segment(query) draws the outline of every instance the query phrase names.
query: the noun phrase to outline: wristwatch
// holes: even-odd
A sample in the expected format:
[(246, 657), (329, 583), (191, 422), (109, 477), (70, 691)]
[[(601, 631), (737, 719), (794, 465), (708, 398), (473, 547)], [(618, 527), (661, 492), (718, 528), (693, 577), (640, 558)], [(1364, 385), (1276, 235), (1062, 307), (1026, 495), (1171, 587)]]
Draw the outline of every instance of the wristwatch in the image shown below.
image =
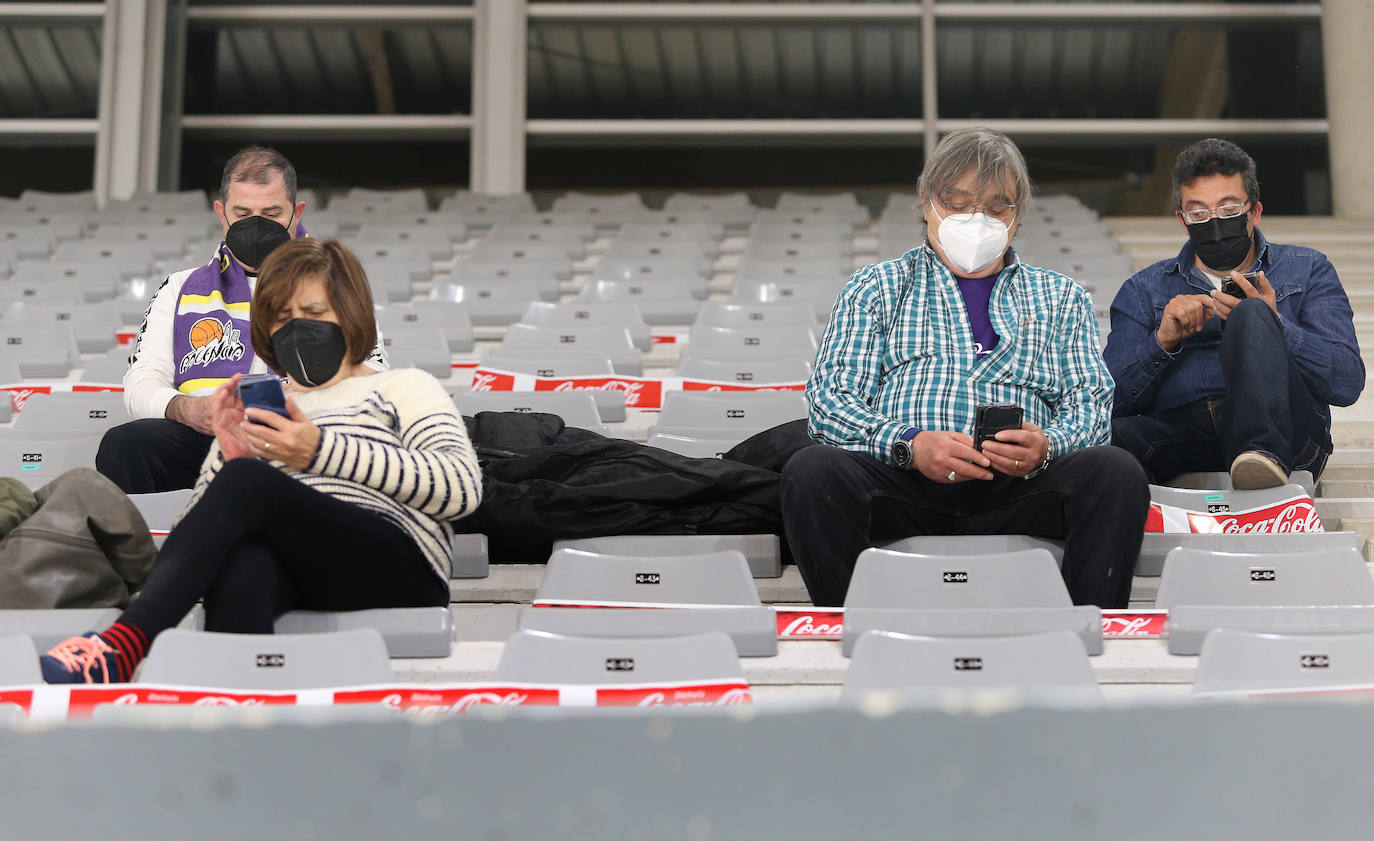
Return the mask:
[(1047, 448), (1046, 455), (1040, 464), (1022, 478), (1028, 480), (1038, 475), (1046, 469), (1052, 461), (1051, 451)]
[(898, 440), (892, 444), (891, 453), (893, 464), (900, 469), (908, 469), (912, 463), (913, 453), (910, 442), (916, 437), (920, 430), (914, 427), (907, 427), (899, 436)]

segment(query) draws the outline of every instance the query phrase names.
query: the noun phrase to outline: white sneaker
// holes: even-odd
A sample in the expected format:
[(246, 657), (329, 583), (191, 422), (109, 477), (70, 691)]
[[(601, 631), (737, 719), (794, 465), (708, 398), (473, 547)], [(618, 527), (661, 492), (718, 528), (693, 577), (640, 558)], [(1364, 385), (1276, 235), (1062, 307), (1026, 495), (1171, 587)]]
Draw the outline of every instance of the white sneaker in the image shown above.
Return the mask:
[(1280, 486), (1288, 483), (1288, 476), (1276, 461), (1263, 453), (1247, 450), (1236, 457), (1230, 469), (1230, 475), (1233, 488), (1237, 490), (1249, 490), (1262, 489)]

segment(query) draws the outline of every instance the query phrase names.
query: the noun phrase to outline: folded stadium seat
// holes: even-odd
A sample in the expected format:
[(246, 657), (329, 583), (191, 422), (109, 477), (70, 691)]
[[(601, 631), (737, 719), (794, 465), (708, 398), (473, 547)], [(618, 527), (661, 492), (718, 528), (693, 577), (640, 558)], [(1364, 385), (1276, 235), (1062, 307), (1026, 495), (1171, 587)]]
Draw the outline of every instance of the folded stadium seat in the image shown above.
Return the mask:
[(440, 202), (439, 208), (440, 212), (456, 212), (463, 216), (469, 227), (480, 228), (489, 228), (494, 224), (502, 221), (514, 214), (535, 212), (535, 205), (531, 195), (525, 194), (490, 196), (462, 190), (456, 194), (445, 198)]
[(25, 212), (80, 211), (94, 211), (97, 207), (94, 191), (64, 192), (48, 192), (31, 189), (26, 189), (19, 195), (19, 208)]
[[(181, 191), (158, 191), (150, 192), (140, 191), (125, 199), (110, 200), (104, 209), (138, 214), (165, 213), (173, 211), (193, 211), (210, 212), (211, 205), (204, 190), (192, 189)], [(298, 191), (298, 200), (301, 200), (299, 193), (309, 191)]]
[(19, 327), (0, 325), (0, 359), (11, 359), (17, 362), (23, 377), (66, 377), (74, 367), (80, 367), (80, 355), (72, 329), (68, 326), (53, 324), (49, 325)]
[[(518, 352), (497, 349), (487, 354), (482, 363), (484, 367), (511, 372), (533, 374), (540, 377), (551, 378), (582, 376), (615, 376), (614, 367), (610, 359), (594, 352), (586, 353), (560, 353), (553, 357), (544, 352)], [(626, 421), (626, 391), (614, 388), (587, 391), (594, 399), (598, 415), (606, 423)]]
[(742, 358), (750, 354), (763, 354), (772, 357), (791, 355), (808, 360), (814, 359), (817, 347), (816, 331), (810, 324), (802, 323), (793, 325), (736, 328), (705, 325), (694, 326), (689, 335), (689, 347), (710, 353), (727, 354)]
[(371, 627), (326, 633), (280, 634), (267, 635), (215, 633), (174, 628), (162, 632), (155, 639), (137, 674), (140, 683), (211, 687), (227, 689), (287, 690), (388, 683), (394, 680), (382, 634)]
[(636, 280), (618, 280), (598, 279), (593, 277), (588, 279), (579, 290), (578, 299), (582, 301), (634, 301), (640, 310), (646, 323), (653, 325), (681, 325), (690, 324), (698, 312), (700, 301), (693, 291), (677, 283), (647, 282)]
[(758, 211), (745, 192), (739, 192), (724, 194), (700, 194), (684, 192), (678, 192), (669, 196), (664, 202), (664, 211), (677, 213), (686, 212), (700, 212), (709, 214), (727, 228), (746, 228), (751, 225)]
[(159, 548), (165, 540), (166, 534), (179, 519), (191, 498), (192, 492), (190, 488), (154, 493), (142, 493), (128, 494), (129, 499), (136, 506), (153, 536), (154, 542)]
[[(77, 300), (90, 303), (107, 302), (119, 294), (123, 283), (117, 266), (109, 261), (41, 261), (23, 260), (16, 265), (12, 280), (26, 288), (51, 286), (76, 287)], [(31, 293), (25, 292), (21, 295), (26, 298), (41, 297), (44, 293), (44, 289)]]
[(13, 270), (14, 266), (19, 260), (16, 249), (13, 243), (0, 242), (0, 280), (9, 277)]
[(698, 243), (686, 241), (664, 242), (622, 240), (617, 238), (611, 242), (601, 260), (621, 263), (658, 263), (662, 262), (692, 266), (696, 274), (709, 278), (714, 272), (714, 259)]
[(538, 295), (527, 300), (542, 300), (557, 301), (561, 293), (560, 282), (563, 265), (537, 262), (506, 264), (499, 262), (490, 262), (459, 260), (452, 265), (446, 283), (466, 286), (499, 288), (514, 284), (535, 284), (539, 286)]
[(102, 433), (109, 428), (132, 420), (125, 409), (122, 392), (80, 392), (36, 393), (29, 396), (14, 423), (14, 428), (34, 432), (45, 431)]
[(828, 194), (816, 194), (784, 192), (777, 199), (776, 210), (786, 212), (799, 212), (815, 215), (827, 215), (848, 221), (855, 229), (867, 227), (870, 219), (868, 210), (858, 202), (856, 195), (851, 192)]
[(648, 430), (646, 445), (691, 458), (722, 458), (724, 454), (759, 430), (750, 429), (686, 427), (676, 428), (654, 426)]
[(53, 230), (49, 227), (36, 225), (6, 225), (0, 228), (0, 244), (8, 245), (19, 259), (42, 260), (48, 259), (55, 251), (57, 239)]
[(154, 275), (154, 259), (152, 249), (147, 243), (122, 241), (118, 242), (83, 241), (65, 241), (58, 244), (54, 257), (56, 261), (82, 262), (111, 261), (117, 266), (122, 278), (148, 278)]
[(560, 231), (573, 234), (588, 244), (597, 238), (597, 219), (593, 216), (583, 212), (567, 211), (541, 213), (531, 211), (512, 214), (499, 226), (512, 229), (542, 229), (548, 231)]
[[(1217, 471), (1215, 472), (1191, 472), (1178, 475), (1165, 483), (1165, 487), (1193, 490), (1215, 490), (1235, 493), (1229, 472)], [(1315, 480), (1309, 470), (1298, 470), (1290, 473), (1287, 485), (1297, 485), (1310, 495), (1315, 495)]]
[(635, 302), (628, 300), (602, 302), (558, 303), (535, 301), (530, 303), (521, 319), (522, 323), (540, 325), (565, 325), (604, 324), (624, 327), (629, 331), (633, 345), (643, 351), (652, 349), (652, 337), (648, 326)]
[(38, 657), (38, 651), (32, 639), (22, 634), (0, 636), (0, 687), (43, 684)]
[(344, 216), (332, 211), (314, 209), (308, 204), (302, 222), (311, 236), (318, 239), (339, 238), (354, 234), (370, 217), (359, 218), (353, 215)]
[(420, 283), (429, 281), (434, 275), (433, 263), (429, 255), (429, 249), (424, 245), (416, 243), (389, 242), (385, 243), (366, 242), (356, 242), (349, 245), (365, 265), (386, 263), (405, 267), (411, 282)]
[(85, 361), (80, 382), (117, 385), (121, 384), (129, 366), (128, 361), (130, 348), (120, 347), (117, 355), (104, 355)]
[(446, 337), (448, 349), (452, 353), (466, 353), (473, 350), (475, 343), (471, 320), (466, 305), (454, 301), (432, 300), (421, 304), (409, 306), (384, 306), (377, 311), (378, 321), (386, 333), (395, 328), (412, 327), (427, 327), (441, 329)]
[[(519, 629), (588, 637), (655, 637), (719, 631), (729, 634), (740, 656), (774, 656), (777, 652), (777, 629), (774, 611), (761, 603), (744, 555), (735, 549), (690, 555), (662, 556), (650, 544), (642, 555), (613, 555), (563, 548), (553, 551), (534, 599), (535, 606), (521, 610)], [(623, 609), (628, 607), (665, 609)]]
[(1221, 694), (1271, 693), (1281, 695), (1329, 692), (1339, 697), (1355, 693), (1366, 694), (1374, 683), (1374, 633), (1306, 635), (1286, 635), (1219, 629), (1207, 634), (1202, 644), (1193, 689), (1194, 697)]
[(489, 549), (486, 535), (478, 533), (459, 533), (454, 535), (452, 546), (450, 578), (454, 580), (484, 578), (489, 576)]
[(1016, 242), (1018, 254), (1024, 253), (1026, 260), (1034, 265), (1045, 264), (1064, 264), (1078, 261), (1122, 256), (1118, 245), (1114, 240), (1097, 237), (1088, 238), (1042, 240), (1027, 236), (1024, 240), (1019, 235)]
[(454, 395), (454, 403), (463, 416), (472, 417), (481, 412), (537, 412), (557, 415), (562, 418), (566, 426), (590, 430), (604, 436), (609, 434), (597, 412), (594, 400), (589, 392), (533, 392), (492, 391), (488, 392), (461, 392)]
[(625, 193), (609, 195), (578, 193), (574, 191), (555, 198), (551, 209), (554, 213), (569, 212), (584, 214), (594, 219), (598, 228), (613, 229), (623, 224), (637, 221), (647, 209), (638, 193)]
[(830, 278), (815, 278), (749, 277), (737, 275), (728, 302), (736, 303), (801, 302), (812, 308), (814, 313), (829, 313), (848, 276), (841, 280)]
[(1197, 654), (1208, 631), (1223, 628), (1265, 633), (1292, 633), (1305, 634), (1374, 632), (1374, 581), (1360, 552), (1355, 549), (1282, 553), (1215, 552), (1181, 546), (1168, 554), (1155, 605), (1168, 610), (1168, 648), (1172, 654)]
[(221, 223), (206, 207), (193, 211), (177, 211), (173, 209), (167, 211), (139, 213), (128, 210), (107, 209), (98, 213), (84, 215), (86, 229), (92, 233), (128, 227), (149, 229), (153, 231), (172, 231), (180, 233), (188, 242), (200, 241), (212, 236), (221, 237)]
[(389, 305), (411, 301), (414, 296), (414, 277), (420, 264), (407, 261), (378, 259), (365, 257), (360, 260), (375, 302), (375, 304)]
[(123, 225), (117, 226), (103, 225), (92, 232), (89, 242), (111, 242), (115, 243), (138, 242), (147, 244), (155, 260), (169, 260), (181, 257), (187, 253), (189, 240), (185, 230), (179, 227), (163, 226)]
[(733, 303), (728, 301), (708, 300), (702, 304), (694, 326), (705, 325), (734, 328), (759, 327), (769, 327), (781, 324), (799, 325), (816, 323), (812, 309), (801, 302), (782, 302), (747, 304)]
[(955, 556), (1004, 554), (1032, 549), (1043, 549), (1049, 552), (1057, 564), (1062, 566), (1063, 550), (1063, 540), (1050, 539), (1024, 535), (917, 535), (882, 544), (878, 548), (890, 551), (921, 555)]
[(586, 244), (594, 235), (594, 226), (578, 224), (558, 225), (530, 224), (518, 224), (506, 222), (495, 225), (484, 242), (505, 243), (512, 247), (535, 246), (546, 246), (557, 255), (570, 260), (580, 260), (586, 256)]
[(419, 188), (403, 189), (373, 189), (353, 186), (345, 195), (332, 197), (329, 208), (335, 211), (360, 211), (372, 214), (394, 212), (423, 212), (428, 210), (428, 200), (423, 189)]
[(545, 295), (549, 289), (548, 283), (510, 279), (506, 281), (494, 284), (475, 282), (453, 282), (437, 281), (430, 290), (428, 303), (446, 302), (464, 306), (472, 325), (508, 325), (519, 320), (528, 303)]
[(551, 357), (565, 351), (592, 352), (610, 358), (618, 374), (635, 377), (643, 375), (643, 354), (635, 347), (628, 329), (620, 325), (604, 324), (573, 324), (533, 325), (518, 322), (509, 326), (500, 346), (502, 350), (547, 352)]
[(1100, 686), (1080, 638), (1067, 630), (1012, 637), (944, 638), (913, 636), (894, 632), (868, 631), (858, 641), (840, 694), (841, 702), (855, 703), (871, 692), (893, 693), (906, 704), (941, 706), (966, 693), (994, 691), (1012, 693), (1021, 700), (1037, 703), (1093, 703), (1101, 700)]
[(749, 245), (768, 243), (796, 245), (806, 243), (832, 243), (838, 248), (846, 244), (852, 244), (852, 230), (843, 223), (828, 224), (812, 223), (790, 223), (780, 220), (769, 222), (757, 220), (750, 230)]
[(67, 325), (72, 331), (80, 353), (105, 353), (117, 345), (116, 333), (121, 325), (118, 313), (106, 304), (82, 304), (70, 305), (52, 302), (36, 301), (18, 301), (6, 306), (0, 318), (0, 326), (12, 326)]
[(60, 432), (43, 430), (21, 430), (0, 428), (0, 475), (16, 478), (32, 489), (40, 487), (68, 470), (80, 467), (94, 468), (96, 454), (103, 433)]
[[(122, 610), (115, 608), (61, 609), (0, 609), (0, 636), (22, 635), (30, 639), (37, 651), (45, 651), (71, 637), (114, 624)], [(33, 660), (37, 666), (37, 655)]]
[[(142, 325), (152, 298), (164, 281), (160, 276), (146, 279), (140, 278), (124, 281), (112, 304), (124, 325)], [(84, 293), (76, 289), (73, 294), (77, 295), (77, 301), (84, 299)]]
[(755, 392), (745, 391), (723, 392), (704, 392), (672, 391), (665, 394), (659, 423), (660, 427), (687, 428), (728, 428), (762, 430), (790, 421), (808, 417), (806, 400), (800, 392)]
[(14, 227), (37, 228), (45, 229), (50, 232), (53, 243), (71, 240), (78, 240), (85, 236), (87, 228), (87, 214), (82, 211), (57, 211), (32, 213), (7, 217), (0, 215), (0, 229)]
[(382, 341), (393, 368), (415, 368), (424, 371), (441, 380), (447, 380), (452, 374), (452, 360), (446, 335), (442, 328), (430, 326), (394, 326), (384, 328)]
[[(721, 223), (709, 220), (705, 214), (694, 214), (690, 217), (685, 214), (658, 213), (645, 215), (646, 221), (623, 225), (616, 234), (616, 240), (632, 242), (690, 242), (699, 244), (706, 256), (714, 258), (719, 256), (719, 244), (724, 235), (724, 227)], [(686, 221), (689, 217), (696, 221)]]
[(876, 630), (928, 636), (955, 637), (1012, 636), (1062, 630), (1077, 634), (1088, 652), (1095, 655), (1102, 652), (1101, 611), (1097, 606), (1073, 606), (1054, 554), (1044, 548), (952, 554), (919, 554), (872, 548), (860, 553), (845, 601), (845, 630), (842, 651), (848, 657), (864, 632)]
[(764, 354), (738, 354), (705, 352), (689, 347), (680, 357), (678, 372), (682, 378), (738, 383), (743, 385), (804, 382), (809, 379), (811, 371), (811, 359), (792, 354), (779, 356)]
[(735, 277), (737, 285), (742, 279), (771, 280), (827, 280), (838, 285), (848, 280), (854, 273), (853, 261), (842, 255), (831, 257), (791, 258), (767, 259), (748, 257), (742, 258), (736, 268)]
[(741, 260), (803, 263), (807, 261), (819, 259), (833, 262), (847, 268), (852, 265), (852, 245), (844, 241), (820, 241), (778, 242), (777, 241), (750, 241), (742, 253)]
[(419, 658), (446, 657), (451, 654), (454, 634), (453, 616), (450, 608), (443, 606), (420, 608), (385, 608), (350, 611), (291, 611), (278, 618), (274, 624), (274, 632), (278, 635), (316, 634), (357, 630), (372, 630), (381, 634), (389, 657)]
[(572, 259), (567, 256), (566, 247), (561, 243), (523, 243), (482, 240), (475, 244), (465, 264), (473, 266), (487, 264), (507, 268), (521, 266), (536, 267), (542, 274), (551, 274), (561, 281), (571, 280), (573, 273)]
[[(1253, 511), (1286, 504), (1310, 493), (1296, 483), (1262, 490), (1233, 491), (1229, 489), (1229, 475), (1224, 482), (1227, 487), (1188, 489), (1150, 485), (1151, 499), (1153, 503), (1187, 512), (1209, 516), (1207, 528), (1212, 528), (1210, 512), (1224, 513)], [(1135, 574), (1145, 576), (1159, 575), (1162, 568), (1162, 560), (1171, 548), (1179, 544), (1177, 534), (1146, 532)], [(1197, 484), (1206, 485), (1205, 474), (1184, 474), (1198, 477)], [(1234, 539), (1243, 538), (1242, 534), (1236, 533), (1228, 536)], [(1219, 480), (1214, 483), (1219, 487), (1223, 482)], [(1229, 535), (1217, 535), (1224, 538)]]
[(638, 639), (603, 637), (582, 637), (523, 630), (514, 633), (506, 640), (493, 678), (498, 681), (568, 684), (635, 684), (727, 680), (745, 680), (733, 641), (725, 633), (717, 632)]
[(588, 282), (606, 280), (628, 283), (639, 286), (662, 285), (680, 287), (699, 300), (705, 300), (709, 293), (709, 278), (698, 271), (698, 266), (692, 261), (662, 259), (641, 261), (613, 259), (603, 257), (596, 266)]
[(423, 246), (427, 249), (429, 259), (433, 261), (445, 261), (453, 259), (455, 242), (462, 242), (466, 237), (466, 230), (460, 223), (457, 228), (443, 227), (428, 227), (368, 222), (360, 226), (359, 231), (348, 239), (348, 244), (361, 243), (386, 245), (399, 244), (414, 244)]

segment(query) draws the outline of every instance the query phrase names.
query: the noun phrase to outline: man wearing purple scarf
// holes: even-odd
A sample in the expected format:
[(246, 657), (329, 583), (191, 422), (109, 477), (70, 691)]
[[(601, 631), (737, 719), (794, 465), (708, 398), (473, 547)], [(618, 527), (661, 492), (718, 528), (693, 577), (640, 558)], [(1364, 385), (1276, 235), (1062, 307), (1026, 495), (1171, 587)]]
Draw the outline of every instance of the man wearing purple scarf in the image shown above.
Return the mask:
[[(295, 168), (281, 153), (266, 147), (250, 146), (237, 152), (226, 164), (214, 208), (224, 228), (224, 239), (210, 263), (169, 275), (152, 298), (134, 345), (124, 383), (125, 406), (135, 420), (107, 431), (96, 458), (96, 468), (129, 493), (149, 493), (192, 487), (213, 438), (210, 393), (233, 375), (266, 373), (266, 366), (255, 356), (249, 337), (250, 304), (258, 266), (273, 249), (295, 237), (305, 235), (302, 219), (306, 204), (296, 200), (297, 184)], [(388, 367), (379, 350), (366, 363), (380, 370)]]

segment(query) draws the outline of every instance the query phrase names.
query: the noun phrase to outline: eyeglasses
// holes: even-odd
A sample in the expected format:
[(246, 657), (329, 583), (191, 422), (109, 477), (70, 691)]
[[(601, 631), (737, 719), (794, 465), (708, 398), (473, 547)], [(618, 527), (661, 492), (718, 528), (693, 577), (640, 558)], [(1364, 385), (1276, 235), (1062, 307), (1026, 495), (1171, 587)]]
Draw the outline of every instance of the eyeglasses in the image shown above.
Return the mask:
[(1241, 215), (1247, 211), (1250, 202), (1221, 205), (1214, 210), (1202, 208), (1181, 211), (1181, 215), (1188, 224), (1196, 224), (1205, 222), (1214, 217), (1221, 219), (1230, 219)]
[(978, 205), (967, 202), (953, 202), (941, 200), (941, 204), (953, 215), (971, 214), (981, 211), (990, 217), (1004, 222), (1014, 216), (1017, 206), (1013, 204), (1004, 204)]

